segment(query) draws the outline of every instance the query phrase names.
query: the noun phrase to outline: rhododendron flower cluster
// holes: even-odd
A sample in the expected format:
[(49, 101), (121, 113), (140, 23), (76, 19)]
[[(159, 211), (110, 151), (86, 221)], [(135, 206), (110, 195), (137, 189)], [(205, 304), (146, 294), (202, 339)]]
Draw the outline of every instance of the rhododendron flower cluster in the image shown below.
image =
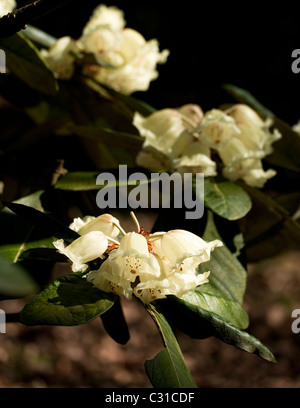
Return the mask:
[(70, 37), (61, 38), (48, 50), (42, 50), (42, 54), (57, 78), (69, 80), (73, 75), (75, 70), (75, 60), (87, 54), (92, 54), (94, 62), (84, 63), (83, 72), (98, 82), (124, 94), (130, 94), (136, 91), (144, 91), (148, 89), (150, 82), (158, 77), (157, 64), (165, 63), (169, 54), (168, 50), (159, 51), (159, 42), (155, 39), (148, 41), (136, 30), (126, 27), (123, 12), (116, 7), (100, 4), (94, 11), (90, 19), (85, 26), (79, 39), (75, 40)]
[(153, 170), (162, 170), (198, 173), (202, 173), (206, 176), (217, 176), (217, 162), (211, 158), (217, 156), (222, 165), (222, 172), (224, 177), (232, 181), (240, 179), (244, 180), (246, 184), (256, 187), (263, 187), (266, 181), (274, 176), (276, 173), (273, 169), (263, 170), (262, 159), (272, 152), (271, 144), (280, 139), (281, 135), (277, 129), (270, 130), (272, 123), (271, 119), (264, 120), (249, 106), (242, 104), (237, 104), (225, 111), (213, 109), (204, 114), (198, 105), (189, 104), (177, 109), (163, 109), (156, 112), (147, 117), (143, 117), (140, 113), (134, 113), (133, 124), (144, 139), (142, 150), (138, 154), (136, 159), (137, 165)]
[(146, 304), (156, 299), (164, 298), (168, 295), (174, 295), (180, 297), (187, 292), (207, 282), (210, 272), (197, 273), (198, 266), (210, 260), (210, 254), (215, 248), (224, 245), (218, 240), (207, 242), (189, 231), (181, 230), (174, 230), (166, 232), (159, 232), (152, 234), (143, 231), (133, 213), (131, 213), (137, 225), (137, 231), (125, 232), (116, 218), (108, 214), (104, 214), (96, 218), (92, 217), (78, 218), (74, 220), (70, 227), (78, 232), (81, 236), (70, 244), (65, 247), (63, 240), (54, 241), (54, 246), (62, 253), (68, 257), (72, 264), (73, 271), (87, 271), (89, 262), (102, 258), (101, 268), (87, 272), (87, 280), (103, 291), (113, 293), (131, 300), (135, 296)]

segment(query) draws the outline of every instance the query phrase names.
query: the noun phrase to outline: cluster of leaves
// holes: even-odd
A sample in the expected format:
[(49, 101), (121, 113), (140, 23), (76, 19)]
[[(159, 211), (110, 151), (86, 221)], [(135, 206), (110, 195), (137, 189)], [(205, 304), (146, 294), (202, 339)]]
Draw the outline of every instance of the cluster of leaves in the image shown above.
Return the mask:
[[(8, 180), (14, 180), (17, 186), (17, 197), (4, 202), (0, 216), (0, 223), (3, 233), (0, 238), (0, 297), (15, 298), (36, 294), (18, 314), (18, 320), (25, 325), (79, 325), (100, 317), (108, 333), (119, 343), (124, 344), (129, 340), (129, 331), (123, 315), (120, 299), (114, 295), (102, 292), (86, 280), (84, 273), (69, 273), (51, 282), (51, 271), (56, 262), (67, 262), (66, 258), (55, 250), (52, 243), (55, 238), (63, 238), (68, 244), (79, 236), (67, 226), (70, 222), (69, 211), (76, 208), (83, 214), (97, 214), (95, 195), (97, 191), (96, 178), (101, 171), (114, 171), (121, 163), (135, 169), (135, 157), (142, 145), (143, 140), (132, 125), (133, 113), (137, 111), (146, 116), (156, 109), (131, 96), (125, 96), (95, 83), (81, 75), (76, 75), (69, 81), (57, 81), (40, 54), (38, 47), (21, 32), (11, 36), (0, 39), (0, 47), (6, 51), (8, 74), (0, 76), (0, 92), (7, 104), (0, 111), (2, 126), (0, 145), (2, 158), (1, 176), (5, 183), (3, 198), (12, 196), (5, 192), (9, 185)], [(239, 101), (250, 105), (265, 117), (273, 117), (275, 126), (282, 134), (282, 139), (274, 145), (274, 151), (264, 162), (277, 170), (277, 176), (268, 182), (262, 191), (240, 183), (233, 183), (218, 177), (205, 179), (204, 197), (205, 215), (199, 222), (185, 220), (180, 210), (161, 211), (153, 231), (183, 228), (194, 232), (207, 240), (220, 239), (226, 244), (211, 255), (211, 260), (202, 267), (211, 271), (210, 282), (190, 292), (181, 299), (172, 296), (149, 305), (145, 308), (154, 320), (162, 336), (164, 348), (154, 359), (145, 363), (146, 372), (155, 387), (196, 387), (195, 383), (186, 366), (174, 333), (179, 330), (199, 339), (213, 336), (245, 351), (256, 354), (267, 361), (274, 362), (275, 358), (269, 349), (246, 331), (249, 324), (248, 314), (243, 307), (243, 298), (246, 288), (248, 262), (271, 256), (279, 251), (300, 245), (300, 225), (294, 216), (300, 204), (300, 194), (297, 188), (300, 176), (300, 138), (290, 127), (261, 105), (247, 92), (233, 86), (225, 87)], [(68, 171), (56, 162), (62, 158)]]

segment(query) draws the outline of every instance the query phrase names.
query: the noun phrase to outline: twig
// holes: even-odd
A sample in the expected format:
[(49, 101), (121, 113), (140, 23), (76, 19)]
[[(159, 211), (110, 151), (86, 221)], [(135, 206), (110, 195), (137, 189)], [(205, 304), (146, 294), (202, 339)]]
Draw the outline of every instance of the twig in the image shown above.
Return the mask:
[(17, 9), (11, 13), (4, 16), (0, 19), (0, 37), (7, 37), (11, 36), (26, 27), (26, 25), (35, 19), (43, 16), (53, 11), (71, 1), (71, 0), (37, 0), (23, 7)]

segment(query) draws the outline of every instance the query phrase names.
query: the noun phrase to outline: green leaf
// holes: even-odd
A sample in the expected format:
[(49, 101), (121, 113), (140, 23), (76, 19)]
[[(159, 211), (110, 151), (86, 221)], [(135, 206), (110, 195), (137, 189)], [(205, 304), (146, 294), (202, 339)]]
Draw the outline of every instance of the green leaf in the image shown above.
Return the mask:
[[(19, 217), (6, 207), (0, 213), (0, 221), (1, 227), (5, 233), (5, 234), (0, 235), (0, 255), (11, 262), (17, 262), (22, 252), (32, 248), (40, 247), (49, 248), (54, 248), (52, 244), (53, 238), (43, 230), (38, 230), (29, 222)], [(14, 203), (29, 206), (38, 211), (42, 210), (41, 198), (43, 191), (41, 190), (15, 201)]]
[(35, 293), (37, 289), (37, 285), (32, 278), (27, 272), (24, 268), (17, 264), (13, 264), (6, 260), (7, 259), (0, 258), (0, 295), (11, 298), (19, 298)]
[(41, 292), (30, 302), (24, 307), (20, 314), (20, 321), (26, 325), (55, 325), (72, 326), (86, 323), (96, 318), (104, 313), (112, 307), (116, 298), (114, 295), (103, 292), (98, 289), (84, 278), (81, 273), (71, 273), (60, 278), (54, 281), (45, 289)]
[(198, 388), (186, 365), (180, 348), (176, 338), (163, 314), (159, 311), (158, 307), (151, 304), (149, 304), (147, 309), (157, 325), (163, 338), (164, 343), (166, 347), (153, 359), (145, 362), (146, 372), (154, 387), (159, 388)]
[[(243, 234), (248, 258), (251, 262), (266, 258), (288, 249), (298, 249), (300, 242), (300, 225), (297, 221), (293, 219), (292, 214), (284, 207), (280, 203), (285, 201), (280, 195), (277, 200), (273, 199), (263, 192), (255, 188), (249, 186), (245, 186), (253, 202), (253, 209), (246, 217), (239, 221), (240, 228)], [(291, 206), (293, 200), (299, 203), (299, 197), (296, 193), (293, 197), (290, 194), (288, 209), (295, 210), (295, 203)]]
[[(248, 328), (249, 320), (247, 313), (242, 306), (244, 293), (246, 288), (247, 272), (238, 260), (236, 256), (232, 254), (228, 248), (224, 245), (215, 249), (211, 254), (210, 260), (202, 264), (198, 267), (198, 272), (203, 273), (210, 270), (209, 282), (200, 286), (195, 289), (188, 292), (181, 297), (185, 303), (187, 308), (194, 307), (217, 315), (233, 326), (242, 329)], [(211, 241), (217, 239), (222, 240), (215, 226), (212, 213), (209, 213), (206, 228), (203, 237), (204, 241)], [(191, 330), (189, 334), (194, 337), (205, 336), (201, 323), (197, 328), (195, 325), (185, 326), (185, 330)], [(174, 316), (175, 321), (178, 316)]]
[(54, 96), (58, 91), (58, 84), (51, 71), (32, 42), (21, 33), (18, 33), (12, 36), (0, 39), (0, 47), (5, 51), (7, 59), (6, 58), (6, 63), (10, 71), (17, 77), (24, 81), (30, 87), (46, 95)]
[(81, 137), (84, 137), (98, 142), (102, 142), (108, 145), (117, 146), (126, 149), (131, 149), (139, 150), (143, 143), (144, 139), (137, 135), (106, 128), (101, 129), (99, 128), (84, 126), (72, 126), (71, 130), (75, 134)]
[(173, 297), (167, 300), (170, 302), (169, 307), (173, 309), (173, 313), (177, 315), (186, 326), (191, 325), (202, 327), (202, 331), (206, 335), (202, 337), (214, 336), (224, 342), (249, 353), (252, 353), (269, 362), (276, 362), (276, 359), (270, 350), (256, 338), (246, 332), (235, 327), (227, 322), (221, 317), (216, 314), (212, 313), (193, 305), (187, 303), (183, 300)]
[(104, 314), (100, 316), (104, 327), (109, 335), (118, 343), (124, 345), (128, 342), (130, 336), (128, 328), (123, 312), (121, 304), (120, 298), (117, 298), (113, 306)]
[(95, 172), (84, 171), (82, 172), (69, 172), (64, 176), (59, 179), (54, 186), (55, 189), (65, 190), (72, 191), (82, 191), (97, 190), (100, 188), (96, 185), (96, 181), (98, 174), (99, 176), (99, 171)]
[(70, 243), (79, 237), (78, 233), (72, 230), (61, 222), (50, 215), (37, 210), (29, 206), (22, 204), (14, 203), (10, 203), (3, 200), (3, 204), (12, 211), (23, 218), (43, 231), (49, 236), (53, 236), (64, 239), (65, 241)]
[(263, 116), (273, 118), (275, 117), (274, 113), (272, 112), (268, 109), (262, 104), (248, 91), (244, 89), (231, 84), (224, 84), (223, 87), (227, 92), (237, 99), (238, 102), (243, 103), (248, 105), (258, 112), (260, 114)]
[(243, 188), (231, 182), (227, 181), (217, 182), (211, 179), (205, 178), (204, 183), (204, 205), (220, 216), (229, 220), (236, 220), (242, 218), (250, 211), (252, 204), (249, 195), (245, 192)]

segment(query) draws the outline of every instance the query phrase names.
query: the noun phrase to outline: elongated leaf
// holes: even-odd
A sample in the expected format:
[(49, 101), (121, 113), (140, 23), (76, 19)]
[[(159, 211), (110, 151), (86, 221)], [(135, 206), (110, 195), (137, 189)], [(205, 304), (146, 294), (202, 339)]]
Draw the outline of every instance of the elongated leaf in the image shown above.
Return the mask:
[(7, 57), (6, 62), (8, 67), (12, 73), (26, 83), (27, 85), (40, 92), (47, 95), (55, 95), (58, 91), (58, 84), (49, 68), (41, 57), (38, 50), (30, 40), (21, 33), (18, 33), (12, 36), (0, 39), (0, 46), (5, 52)]
[(116, 298), (113, 294), (108, 294), (99, 290), (84, 278), (81, 273), (71, 273), (60, 278), (51, 283), (48, 287), (41, 292), (30, 302), (24, 307), (20, 314), (20, 321), (26, 325), (57, 325), (72, 326), (86, 323), (96, 318), (104, 313), (112, 307)]
[(170, 303), (169, 307), (173, 309), (173, 313), (177, 315), (177, 318), (183, 326), (187, 327), (193, 325), (192, 329), (196, 331), (196, 327), (198, 327), (198, 338), (201, 338), (209, 336), (214, 336), (227, 343), (249, 353), (253, 353), (265, 360), (273, 363), (277, 361), (270, 350), (256, 338), (245, 331), (239, 329), (230, 324), (216, 314), (207, 311), (175, 297), (171, 297), (168, 301)]
[(204, 179), (204, 202), (205, 206), (220, 216), (225, 218), (229, 220), (235, 220), (239, 219), (243, 217), (250, 211), (252, 203), (250, 198), (248, 194), (239, 186), (235, 184), (228, 181), (220, 182), (216, 182), (209, 179)]
[[(11, 262), (17, 262), (22, 252), (32, 248), (40, 247), (49, 248), (53, 248), (52, 241), (53, 243), (53, 238), (43, 229), (38, 230), (29, 222), (18, 216), (6, 207), (0, 213), (0, 222), (2, 231), (6, 231), (0, 237), (0, 255)], [(15, 201), (15, 203), (25, 205), (37, 211), (42, 211), (41, 197), (44, 192), (41, 190)]]
[(0, 295), (5, 296), (11, 298), (18, 298), (26, 296), (35, 293), (37, 289), (37, 285), (27, 271), (17, 264), (12, 264), (8, 261), (6, 259), (0, 258)]
[(164, 343), (166, 347), (152, 360), (144, 362), (147, 374), (154, 387), (161, 388), (198, 388), (188, 369), (184, 361), (184, 359), (176, 338), (166, 319), (156, 306), (150, 304), (147, 309), (150, 314), (156, 323), (162, 335)]
[(40, 229), (44, 231), (50, 236), (55, 236), (63, 239), (68, 242), (71, 242), (79, 237), (79, 234), (69, 228), (58, 220), (47, 214), (37, 210), (31, 207), (21, 204), (5, 202), (3, 200), (3, 204), (18, 215), (22, 217), (27, 221), (36, 226)]
[(70, 129), (74, 132), (73, 133), (79, 136), (99, 142), (102, 142), (106, 144), (120, 147), (125, 148), (132, 150), (134, 149), (139, 150), (143, 143), (143, 138), (137, 135), (118, 131), (112, 129), (104, 128), (102, 129), (93, 127), (81, 126), (74, 126)]

